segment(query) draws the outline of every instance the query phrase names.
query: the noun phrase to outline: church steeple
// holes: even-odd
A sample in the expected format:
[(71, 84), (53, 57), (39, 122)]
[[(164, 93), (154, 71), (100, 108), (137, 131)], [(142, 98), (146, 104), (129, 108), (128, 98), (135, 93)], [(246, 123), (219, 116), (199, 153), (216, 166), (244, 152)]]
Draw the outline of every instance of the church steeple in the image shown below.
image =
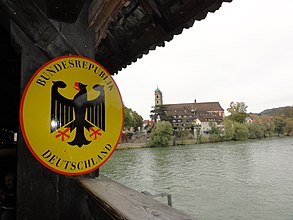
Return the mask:
[(157, 86), (157, 89), (155, 91), (155, 106), (163, 105), (163, 100), (162, 93)]

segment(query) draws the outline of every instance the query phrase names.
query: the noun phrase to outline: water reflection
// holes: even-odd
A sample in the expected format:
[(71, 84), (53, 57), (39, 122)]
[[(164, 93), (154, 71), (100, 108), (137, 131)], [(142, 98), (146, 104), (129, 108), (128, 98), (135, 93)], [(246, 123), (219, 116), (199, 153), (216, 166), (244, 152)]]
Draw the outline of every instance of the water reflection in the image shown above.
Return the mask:
[(173, 206), (190, 213), (200, 219), (293, 219), (293, 138), (283, 138), (257, 141), (224, 143), (162, 148), (141, 149), (116, 151), (107, 163), (102, 168), (100, 172), (138, 191), (146, 190), (153, 193), (164, 192), (172, 194)]

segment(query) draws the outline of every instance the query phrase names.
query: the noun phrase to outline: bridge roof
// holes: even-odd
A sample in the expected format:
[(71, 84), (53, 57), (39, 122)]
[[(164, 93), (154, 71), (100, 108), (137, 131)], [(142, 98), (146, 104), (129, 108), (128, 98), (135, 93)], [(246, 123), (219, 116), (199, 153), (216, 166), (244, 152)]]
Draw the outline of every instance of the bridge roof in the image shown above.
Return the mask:
[[(159, 46), (164, 46), (166, 41), (171, 41), (175, 35), (181, 34), (184, 29), (192, 27), (195, 21), (205, 19), (208, 13), (214, 12), (220, 8), (223, 2), (230, 2), (233, 0), (123, 0), (108, 1), (94, 0), (74, 0), (70, 1), (66, 0), (43, 0), (39, 1), (25, 0), (19, 1), (3, 0), (1, 4), (8, 12), (9, 16), (2, 12), (0, 6), (0, 17), (2, 17), (0, 24), (9, 28), (9, 23), (7, 20), (12, 19), (31, 39), (35, 45), (41, 48), (51, 58), (66, 54), (79, 54), (74, 48), (54, 26), (49, 19), (53, 19), (68, 23), (72, 23), (76, 22), (79, 16), (84, 16), (81, 12), (84, 6), (90, 3), (87, 18), (89, 26), (95, 33), (95, 40), (94, 44), (95, 50), (95, 59), (105, 67), (112, 74), (116, 73), (149, 52)], [(55, 35), (55, 38), (49, 38), (45, 35)], [(42, 8), (46, 8), (44, 13)], [(57, 48), (55, 50), (49, 47)]]
[(204, 19), (209, 12), (214, 12), (220, 8), (223, 2), (230, 2), (233, 0), (164, 0), (159, 1), (155, 0), (113, 1), (102, 1), (94, 0), (91, 5), (89, 19), (90, 26), (95, 30), (96, 35), (95, 39), (96, 59), (113, 74), (140, 58), (145, 54), (159, 46), (164, 46), (166, 41), (171, 41), (175, 35), (181, 34), (184, 29), (192, 27), (195, 21)]
[[(2, 0), (0, 3), (0, 32), (2, 37), (0, 43), (0, 47), (2, 50), (0, 57), (1, 63), (6, 69), (2, 71), (6, 73), (1, 75), (2, 86), (0, 90), (2, 101), (8, 105), (0, 110), (0, 124), (4, 127), (11, 127), (10, 125), (17, 125), (17, 119), (19, 100), (20, 65), (21, 61), (19, 43), (15, 39), (11, 39), (10, 30), (10, 21), (13, 20), (15, 24), (21, 28), (30, 39), (32, 43), (47, 55), (51, 59), (64, 54), (78, 54), (74, 49), (74, 45), (70, 45), (54, 25), (53, 19), (67, 23), (72, 23), (78, 21), (78, 16), (85, 16), (81, 12), (84, 5), (90, 3), (88, 17), (84, 17), (88, 22), (91, 29), (94, 30), (95, 48), (94, 53), (95, 59), (105, 67), (112, 75), (134, 62), (146, 54), (160, 46), (164, 46), (166, 41), (171, 41), (175, 35), (181, 34), (184, 29), (192, 27), (195, 21), (204, 19), (209, 12), (214, 12), (220, 8), (223, 2), (230, 2), (233, 0), (117, 0), (113, 1), (89, 0), (41, 0), (37, 1), (29, 0), (16, 1), (10, 0)], [(11, 113), (15, 116), (10, 117)], [(13, 48), (17, 48), (15, 52)]]

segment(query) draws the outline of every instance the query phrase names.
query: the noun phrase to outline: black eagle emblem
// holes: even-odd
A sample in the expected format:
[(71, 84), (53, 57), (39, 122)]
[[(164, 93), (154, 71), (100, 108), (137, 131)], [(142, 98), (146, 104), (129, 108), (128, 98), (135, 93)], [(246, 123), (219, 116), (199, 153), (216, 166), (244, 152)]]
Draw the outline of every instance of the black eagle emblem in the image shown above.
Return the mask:
[[(81, 82), (76, 82), (73, 87), (78, 91), (73, 99), (69, 99), (60, 94), (59, 90), (67, 87), (66, 83), (62, 81), (54, 81), (51, 90), (51, 122), (50, 129), (51, 133), (56, 131), (60, 133), (56, 135), (56, 138), (62, 135), (62, 141), (64, 141), (64, 136), (69, 137), (66, 133), (71, 132), (76, 128), (76, 134), (74, 138), (71, 142), (68, 142), (69, 145), (76, 145), (81, 148), (83, 145), (87, 145), (93, 141), (87, 139), (84, 134), (84, 128), (88, 130), (88, 131), (92, 131), (94, 136), (101, 135), (98, 131), (102, 130), (105, 131), (105, 101), (104, 86), (97, 84), (92, 87), (92, 89), (99, 92), (98, 97), (92, 100), (88, 100), (88, 96), (87, 85), (82, 84)], [(65, 131), (59, 131), (60, 128), (65, 128)], [(94, 127), (98, 127), (99, 129), (95, 131)]]

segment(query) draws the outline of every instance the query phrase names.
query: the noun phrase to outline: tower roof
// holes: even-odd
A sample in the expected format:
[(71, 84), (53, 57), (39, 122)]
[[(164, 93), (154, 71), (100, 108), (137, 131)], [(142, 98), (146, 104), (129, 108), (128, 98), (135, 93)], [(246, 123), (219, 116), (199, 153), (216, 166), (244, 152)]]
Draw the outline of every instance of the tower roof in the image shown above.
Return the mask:
[(155, 93), (157, 93), (162, 94), (162, 93), (157, 86), (157, 90), (156, 88)]

